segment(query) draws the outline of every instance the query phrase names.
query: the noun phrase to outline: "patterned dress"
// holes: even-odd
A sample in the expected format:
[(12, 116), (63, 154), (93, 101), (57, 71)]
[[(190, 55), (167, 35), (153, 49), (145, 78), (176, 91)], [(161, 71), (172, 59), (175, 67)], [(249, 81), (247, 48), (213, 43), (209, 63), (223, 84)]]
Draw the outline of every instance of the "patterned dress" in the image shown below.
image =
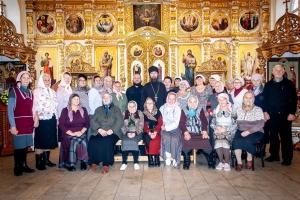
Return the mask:
[(220, 148), (225, 148), (230, 149), (230, 145), (234, 137), (235, 133), (235, 132), (237, 129), (237, 122), (232, 117), (232, 112), (228, 110), (224, 111), (219, 110), (217, 114), (215, 109), (212, 116), (214, 116), (211, 122), (210, 127), (214, 130), (219, 126), (223, 127), (226, 131), (225, 132), (216, 134), (216, 133), (213, 134), (215, 142), (214, 143), (214, 147), (215, 149)]

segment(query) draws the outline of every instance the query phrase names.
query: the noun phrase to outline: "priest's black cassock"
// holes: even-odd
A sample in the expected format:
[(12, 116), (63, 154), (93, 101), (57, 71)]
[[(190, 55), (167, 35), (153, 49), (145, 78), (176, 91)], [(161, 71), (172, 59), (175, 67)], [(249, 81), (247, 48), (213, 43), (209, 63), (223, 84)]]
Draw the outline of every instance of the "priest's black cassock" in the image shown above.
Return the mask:
[[(156, 81), (158, 82), (150, 82), (146, 84), (145, 85), (143, 89), (140, 104), (140, 110), (144, 111), (144, 104), (145, 100), (149, 97), (153, 99), (155, 102), (158, 109), (163, 105), (166, 103), (167, 92), (166, 89), (165, 85), (163, 83)], [(155, 101), (155, 97), (157, 96), (157, 101)]]
[(138, 107), (139, 110), (141, 106), (143, 107), (143, 105), (141, 105), (140, 100), (141, 102), (141, 97), (143, 89), (144, 86), (143, 86), (140, 84), (136, 85), (134, 85), (130, 87), (126, 90), (126, 94), (128, 102), (133, 100), (134, 101), (137, 103)]

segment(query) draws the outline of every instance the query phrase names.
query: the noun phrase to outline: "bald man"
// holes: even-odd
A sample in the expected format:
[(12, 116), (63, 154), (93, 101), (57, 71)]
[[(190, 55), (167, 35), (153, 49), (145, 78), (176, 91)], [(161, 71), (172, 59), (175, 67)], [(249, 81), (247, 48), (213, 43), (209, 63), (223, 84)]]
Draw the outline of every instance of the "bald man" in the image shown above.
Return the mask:
[(295, 86), (293, 82), (284, 77), (285, 70), (283, 66), (279, 65), (275, 65), (272, 72), (274, 78), (267, 82), (264, 88), (263, 95), (264, 98), (262, 103), (262, 107), (265, 116), (265, 120), (269, 120), (270, 126), (270, 148), (269, 150), (271, 155), (265, 159), (268, 162), (278, 161), (280, 160), (279, 156), (280, 144), (278, 133), (280, 134), (281, 145), (282, 155), (282, 166), (290, 166), (293, 156), (293, 148), (291, 130), (291, 126), (292, 122), (295, 118), (295, 114), (297, 107), (297, 95)]

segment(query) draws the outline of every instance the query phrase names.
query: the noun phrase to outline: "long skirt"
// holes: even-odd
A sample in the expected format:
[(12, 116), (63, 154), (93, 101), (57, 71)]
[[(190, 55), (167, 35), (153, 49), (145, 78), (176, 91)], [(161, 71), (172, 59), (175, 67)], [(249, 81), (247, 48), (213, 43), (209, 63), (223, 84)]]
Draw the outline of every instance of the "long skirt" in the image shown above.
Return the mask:
[(97, 136), (92, 135), (90, 138), (88, 145), (89, 159), (89, 163), (90, 165), (94, 164), (99, 165), (100, 162), (103, 162), (103, 166), (107, 166), (115, 164), (114, 163), (114, 147), (117, 142), (120, 138), (115, 134), (110, 135), (104, 137), (99, 134), (95, 135)]
[(121, 146), (122, 144), (122, 151), (139, 151), (138, 142), (143, 139), (143, 132), (139, 133), (141, 134), (135, 136), (134, 138), (130, 138), (126, 135), (123, 134), (122, 137)]
[(144, 137), (143, 138), (145, 146), (146, 154), (153, 155), (159, 155), (159, 153), (161, 146), (161, 137), (160, 133), (157, 133), (155, 138), (153, 139), (151, 139), (149, 135), (146, 133), (144, 133)]
[(216, 134), (214, 132), (214, 141), (215, 139), (214, 145), (215, 143), (214, 147), (215, 149), (220, 148), (225, 148), (230, 149), (230, 145), (234, 137), (235, 133), (236, 132), (225, 131), (227, 132)]
[(39, 120), (39, 126), (35, 129), (35, 133), (34, 142), (35, 148), (42, 149), (53, 149), (57, 147), (58, 147), (57, 138), (57, 136), (56, 131), (57, 133), (56, 124), (56, 119), (54, 115), (51, 119), (47, 120)]
[(29, 146), (33, 146), (33, 135), (31, 134), (23, 134), (25, 135), (21, 134), (23, 135), (13, 135), (13, 142), (14, 148), (15, 150), (20, 149), (27, 148)]
[(237, 130), (235, 134), (235, 136), (233, 140), (233, 150), (240, 149), (244, 150), (252, 154), (255, 154), (256, 152), (256, 148), (258, 141), (262, 139), (263, 135), (263, 133), (261, 132), (257, 132), (247, 135), (249, 136), (244, 137), (241, 135), (242, 131), (238, 130)]
[(160, 155), (165, 161), (167, 158), (165, 152), (167, 152), (171, 153), (172, 158), (176, 161), (178, 165), (180, 164), (180, 160), (182, 148), (182, 140), (181, 142), (182, 133), (180, 129), (178, 128), (175, 129), (170, 131), (161, 131), (161, 144)]
[(73, 136), (69, 136), (61, 138), (60, 156), (59, 159), (59, 166), (60, 168), (65, 167), (70, 167), (76, 164), (78, 160), (85, 161), (86, 163), (89, 159), (87, 148), (87, 143), (86, 134), (84, 134), (80, 137)]
[(204, 139), (202, 138), (202, 134), (190, 134), (191, 136), (190, 140), (185, 140), (183, 136), (182, 139), (182, 150), (197, 149), (212, 150), (212, 148), (209, 139)]

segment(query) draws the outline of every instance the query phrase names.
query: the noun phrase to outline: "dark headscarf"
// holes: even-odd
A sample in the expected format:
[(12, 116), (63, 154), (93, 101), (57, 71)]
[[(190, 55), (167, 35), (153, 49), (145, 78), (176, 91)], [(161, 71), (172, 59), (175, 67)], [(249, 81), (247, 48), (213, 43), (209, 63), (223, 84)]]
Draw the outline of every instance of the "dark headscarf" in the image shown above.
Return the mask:
[[(144, 110), (143, 112), (146, 117), (150, 120), (157, 121), (157, 119), (153, 116), (156, 116), (159, 111), (158, 110), (155, 104), (155, 103), (152, 98), (148, 97), (145, 102), (144, 105)], [(152, 100), (153, 104), (153, 111), (152, 109), (151, 113), (148, 111), (146, 103), (148, 99), (151, 100)]]
[(108, 92), (104, 92), (102, 95), (102, 100), (103, 98), (103, 97), (106, 93), (107, 94), (110, 96), (110, 103), (106, 104), (105, 105), (103, 101), (102, 102), (104, 108), (104, 112), (105, 110), (106, 115), (110, 115), (110, 107), (114, 105), (113, 103), (111, 94)]

